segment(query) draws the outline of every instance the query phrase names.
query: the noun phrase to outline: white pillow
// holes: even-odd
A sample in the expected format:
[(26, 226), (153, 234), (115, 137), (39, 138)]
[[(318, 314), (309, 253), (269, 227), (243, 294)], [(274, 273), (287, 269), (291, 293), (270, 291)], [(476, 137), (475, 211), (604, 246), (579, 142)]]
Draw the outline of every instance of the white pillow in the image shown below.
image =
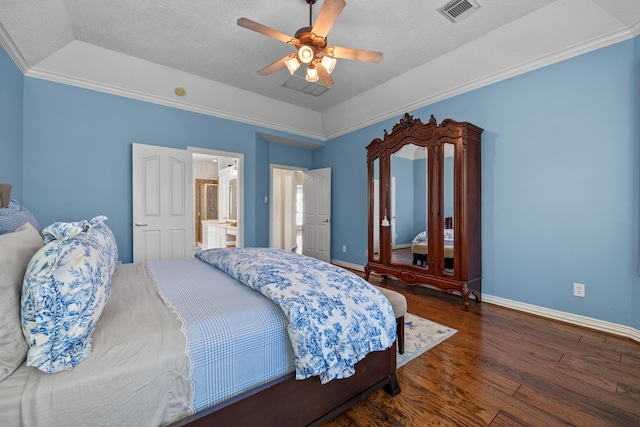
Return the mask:
[(28, 350), (28, 346), (23, 336), (20, 319), (20, 300), (21, 290), (26, 268), (33, 255), (44, 245), (43, 239), (33, 225), (27, 222), (13, 232), (0, 235), (0, 369), (0, 381), (7, 377), (24, 362)]

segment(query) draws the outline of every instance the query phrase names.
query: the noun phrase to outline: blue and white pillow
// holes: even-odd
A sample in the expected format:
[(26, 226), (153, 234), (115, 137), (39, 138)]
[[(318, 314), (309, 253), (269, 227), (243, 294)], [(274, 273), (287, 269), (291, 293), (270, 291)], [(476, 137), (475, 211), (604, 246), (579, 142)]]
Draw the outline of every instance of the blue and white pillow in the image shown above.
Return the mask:
[(454, 229), (445, 229), (444, 232), (444, 240), (454, 240)]
[(27, 222), (33, 225), (38, 232), (40, 231), (40, 226), (38, 222), (31, 212), (22, 206), (15, 200), (11, 199), (7, 208), (0, 208), (0, 235), (13, 232), (14, 231)]
[(423, 231), (418, 234), (412, 239), (411, 243), (415, 244), (422, 243), (427, 243), (427, 238), (426, 231)]
[(54, 240), (61, 240), (68, 237), (72, 237), (80, 232), (84, 232), (96, 239), (109, 259), (109, 265), (112, 273), (117, 263), (118, 255), (117, 247), (114, 235), (110, 228), (103, 222), (108, 219), (106, 216), (97, 216), (90, 220), (84, 220), (70, 223), (62, 222), (58, 222), (51, 225), (43, 230), (44, 243), (48, 243)]
[(26, 366), (33, 366), (44, 372), (53, 373), (72, 369), (90, 353), (92, 344), (91, 335), (110, 294), (111, 278), (117, 257), (117, 249), (108, 240), (113, 236), (102, 220), (106, 217), (97, 217), (92, 220), (73, 223), (55, 223), (43, 230), (46, 245), (35, 254), (27, 267), (23, 284), (21, 304), (22, 331), (29, 347)]

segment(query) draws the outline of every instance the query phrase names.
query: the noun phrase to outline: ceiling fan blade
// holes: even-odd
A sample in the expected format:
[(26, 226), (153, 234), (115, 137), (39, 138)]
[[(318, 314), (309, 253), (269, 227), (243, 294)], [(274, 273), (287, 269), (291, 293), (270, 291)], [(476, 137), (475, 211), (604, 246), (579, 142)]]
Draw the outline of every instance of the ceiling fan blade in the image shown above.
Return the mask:
[(332, 77), (322, 65), (318, 64), (316, 68), (318, 75), (320, 84), (326, 87), (329, 87), (333, 85), (334, 81)]
[(340, 47), (336, 46), (328, 46), (324, 49), (328, 56), (331, 56), (337, 58), (366, 62), (375, 63), (379, 63), (383, 59), (383, 55), (381, 52), (364, 50)]
[(346, 5), (345, 0), (325, 0), (314, 25), (313, 24), (312, 33), (320, 37), (325, 38), (340, 14)]
[(291, 56), (289, 55), (277, 60), (271, 64), (258, 71), (258, 74), (262, 76), (266, 76), (280, 69), (281, 68), (285, 67), (285, 60), (289, 58)]
[(237, 25), (259, 33), (272, 38), (288, 44), (297, 44), (298, 40), (293, 37), (271, 28), (246, 18), (239, 18), (237, 21)]

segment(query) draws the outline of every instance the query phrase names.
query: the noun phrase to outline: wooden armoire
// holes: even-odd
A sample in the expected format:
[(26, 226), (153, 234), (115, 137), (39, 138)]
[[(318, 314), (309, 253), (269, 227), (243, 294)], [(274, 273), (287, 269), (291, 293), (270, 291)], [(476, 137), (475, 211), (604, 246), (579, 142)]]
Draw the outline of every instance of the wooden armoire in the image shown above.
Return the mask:
[(367, 147), (369, 209), (368, 260), (365, 270), (367, 280), (371, 272), (386, 276), (392, 276), (409, 285), (425, 285), (462, 296), (465, 311), (469, 310), (469, 295), (474, 294), (478, 303), (481, 299), (482, 264), (481, 253), (481, 138), (482, 129), (470, 123), (445, 119), (438, 125), (434, 116), (425, 124), (418, 118), (405, 114), (389, 133), (385, 130), (383, 139), (376, 138)]

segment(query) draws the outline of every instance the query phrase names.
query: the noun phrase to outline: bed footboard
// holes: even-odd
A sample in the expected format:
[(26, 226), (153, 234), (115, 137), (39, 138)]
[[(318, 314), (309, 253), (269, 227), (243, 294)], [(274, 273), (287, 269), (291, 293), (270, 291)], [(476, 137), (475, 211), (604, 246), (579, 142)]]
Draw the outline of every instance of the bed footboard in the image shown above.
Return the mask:
[(321, 425), (343, 412), (376, 390), (383, 388), (388, 394), (395, 396), (401, 392), (396, 376), (396, 350), (395, 345), (389, 349), (371, 353), (356, 365), (356, 374), (346, 379), (334, 380), (324, 385), (315, 377), (300, 381), (295, 380), (295, 374), (291, 374), (243, 394), (221, 404), (174, 423), (173, 427), (188, 425), (192, 427), (203, 426), (312, 426)]

